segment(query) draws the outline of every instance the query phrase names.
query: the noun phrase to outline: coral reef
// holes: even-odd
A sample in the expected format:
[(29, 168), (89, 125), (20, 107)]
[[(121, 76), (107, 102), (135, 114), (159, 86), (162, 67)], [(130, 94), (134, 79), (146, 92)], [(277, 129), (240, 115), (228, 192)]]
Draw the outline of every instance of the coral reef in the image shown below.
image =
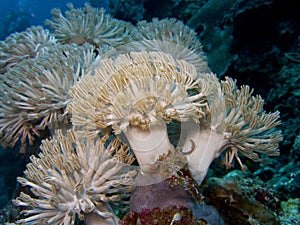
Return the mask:
[(46, 20), (45, 24), (52, 28), (55, 36), (60, 42), (65, 43), (75, 43), (79, 44), (88, 43), (92, 44), (98, 47), (101, 45), (106, 44), (113, 46), (124, 44), (129, 42), (129, 36), (128, 34), (132, 25), (123, 21), (112, 18), (109, 14), (106, 14), (103, 8), (99, 9), (91, 7), (90, 4), (86, 3), (83, 8), (76, 9), (70, 2), (67, 6), (68, 6), (69, 10), (65, 12), (65, 16), (62, 14), (61, 10), (57, 8), (52, 10), (52, 14), (53, 16), (52, 20)]
[(299, 223), (300, 219), (299, 209), (300, 205), (300, 199), (298, 198), (294, 198), (296, 199), (289, 199), (288, 201), (280, 203), (283, 209), (283, 213), (281, 217), (281, 224), (295, 224)]
[[(229, 50), (233, 42), (233, 24), (228, 15), (237, 15), (247, 8), (253, 9), (259, 5), (270, 5), (269, 1), (259, 1), (242, 5), (243, 1), (222, 1), (209, 0), (188, 22), (198, 29), (209, 53), (208, 61), (196, 32), (176, 19), (153, 19), (149, 22), (141, 21), (135, 25), (113, 18), (102, 9), (94, 8), (88, 4), (78, 10), (71, 4), (67, 5), (69, 9), (63, 14), (60, 9), (52, 9), (53, 19), (45, 21), (53, 33), (40, 29), (43, 43), (30, 42), (25, 50), (21, 44), (16, 45), (21, 53), (10, 52), (8, 47), (2, 47), (0, 53), (2, 75), (0, 79), (0, 142), (5, 147), (19, 147), (22, 152), (43, 139), (38, 153), (31, 157), (24, 176), (17, 179), (29, 192), (23, 192), (13, 201), (23, 212), (15, 223), (22, 224), (74, 224), (83, 219), (86, 224), (117, 224), (122, 216), (126, 215), (121, 223), (141, 224), (144, 220), (152, 224), (225, 224), (232, 220), (237, 224), (279, 224), (278, 215), (281, 211), (277, 195), (258, 181), (228, 176), (222, 179), (214, 178), (204, 181), (213, 160), (219, 157), (227, 169), (231, 169), (235, 160), (245, 171), (244, 157), (259, 163), (270, 162), (269, 156), (279, 156), (279, 143), (281, 139), (279, 112), (266, 112), (263, 99), (247, 85), (237, 86), (237, 81), (229, 77), (219, 80), (218, 76), (223, 75), (236, 57)], [(17, 43), (21, 39), (18, 33), (10, 36)], [(298, 58), (288, 53), (294, 64)], [(263, 177), (268, 173), (264, 169), (258, 176)], [(215, 21), (211, 20), (208, 15), (215, 15)], [(2, 46), (11, 42), (8, 37)], [(174, 5), (185, 2), (174, 0)], [(203, 200), (217, 208), (204, 204)], [(154, 197), (149, 202), (148, 196)]]
[(285, 165), (277, 171), (277, 172), (272, 178), (270, 182), (275, 190), (276, 190), (281, 193), (281, 199), (286, 200), (290, 198), (296, 198), (299, 196), (300, 192), (298, 186), (299, 188), (300, 182), (300, 173), (297, 169), (296, 171), (295, 168), (299, 168), (300, 164), (300, 162), (298, 161), (294, 161), (290, 160), (292, 161)]
[[(158, 181), (157, 177), (147, 175), (139, 174), (136, 180), (137, 185), (130, 199), (130, 210), (120, 222), (120, 224), (140, 224), (138, 223), (147, 224), (206, 224), (223, 225), (224, 221), (223, 220), (214, 207), (206, 205), (200, 198), (200, 192), (197, 184), (186, 167), (186, 165), (169, 178), (162, 181)], [(156, 182), (149, 182), (149, 179), (156, 180)]]
[(279, 72), (270, 76), (271, 78), (275, 79), (275, 76), (277, 82), (273, 84), (273, 87), (270, 92), (267, 98), (269, 102), (276, 102), (280, 103), (276, 105), (276, 108), (282, 112), (282, 123), (284, 135), (283, 145), (290, 146), (293, 144), (296, 137), (300, 131), (298, 124), (299, 120), (298, 116), (300, 112), (299, 103), (299, 97), (300, 91), (299, 84), (300, 80), (299, 76), (300, 70), (300, 36), (297, 41), (294, 49), (289, 52), (286, 52), (283, 58), (286, 62)]
[[(200, 185), (212, 161), (221, 154), (223, 150), (227, 150), (225, 162), (229, 168), (235, 156), (244, 170), (245, 168), (238, 156), (238, 152), (255, 161), (259, 161), (259, 157), (254, 151), (275, 157), (279, 154), (278, 143), (281, 139), (280, 131), (274, 129), (279, 123), (279, 112), (266, 114), (263, 110), (263, 101), (260, 96), (252, 97), (252, 92), (248, 86), (244, 86), (239, 90), (233, 80), (228, 77), (221, 85), (214, 74), (197, 74), (193, 66), (183, 61), (177, 61), (162, 53), (141, 52), (128, 55), (121, 55), (114, 60), (101, 60), (97, 65), (95, 76), (86, 76), (70, 90), (74, 101), (69, 105), (73, 115), (72, 121), (74, 125), (82, 127), (95, 135), (111, 125), (115, 133), (119, 134), (123, 132), (135, 153), (140, 166), (145, 166), (154, 163), (160, 155), (173, 148), (169, 140), (166, 129), (166, 124), (173, 120), (183, 122), (182, 131), (185, 136), (179, 144), (187, 158), (189, 168)], [(188, 95), (188, 91), (194, 91), (194, 95)], [(192, 148), (192, 153), (186, 153)], [(88, 94), (85, 90), (91, 90)]]
[(89, 72), (89, 68), (95, 57), (93, 51), (94, 47), (87, 45), (81, 47), (76, 45), (56, 45), (51, 47), (51, 48), (37, 59), (33, 60), (30, 59), (21, 61), (16, 67), (12, 68), (0, 78), (1, 82), (0, 99), (1, 104), (0, 109), (0, 129), (1, 145), (4, 147), (14, 147), (19, 140), (21, 141), (21, 152), (25, 152), (27, 143), (33, 146), (35, 139), (48, 129), (52, 129), (58, 126), (62, 126), (63, 120), (68, 125), (68, 113), (65, 109), (71, 99), (68, 93), (70, 88), (79, 80), (82, 75)]
[(250, 180), (244, 177), (243, 174), (233, 171), (221, 179), (219, 178), (210, 178), (203, 188), (203, 194), (205, 198), (205, 202), (208, 204), (214, 205), (225, 220), (225, 224), (260, 224), (271, 225), (280, 224), (278, 215), (281, 211), (281, 207), (279, 201), (269, 187), (263, 187), (263, 183), (256, 180)]
[(176, 59), (184, 60), (194, 65), (199, 72), (211, 72), (207, 65), (207, 59), (205, 55), (202, 50), (202, 46), (198, 39), (194, 30), (185, 25), (181, 21), (174, 19), (168, 19), (170, 18), (159, 20), (155, 17), (151, 22), (147, 22), (143, 20), (138, 22), (136, 26), (131, 35), (132, 41), (124, 45), (118, 47), (119, 51), (127, 52), (146, 51), (148, 52), (155, 51), (167, 53), (171, 55)]
[(187, 208), (183, 206), (171, 206), (162, 210), (158, 208), (156, 208), (152, 210), (144, 210), (140, 213), (132, 212), (125, 216), (125, 217), (121, 222), (120, 220), (120, 225), (135, 225), (139, 224), (158, 225), (173, 225), (177, 224), (188, 225), (203, 225), (208, 224), (206, 221), (202, 220), (198, 220), (192, 215), (191, 211)]
[(185, 121), (191, 118), (202, 118), (206, 105), (204, 97), (207, 89), (199, 89), (199, 93), (189, 96), (187, 92), (196, 88), (197, 84), (194, 80), (196, 80), (198, 76), (194, 67), (188, 64), (184, 61), (176, 61), (169, 55), (159, 52), (134, 52), (127, 55), (120, 55), (114, 60), (110, 59), (97, 61), (96, 75), (86, 76), (76, 85), (72, 89), (70, 93), (73, 98), (73, 102), (69, 105), (73, 115), (72, 122), (75, 127), (81, 127), (94, 135), (111, 126), (116, 134), (124, 133), (131, 147), (135, 152), (135, 154), (141, 167), (153, 164), (161, 154), (166, 153), (174, 148), (170, 143), (165, 124), (173, 120)]
[[(50, 140), (43, 140), (41, 147), (42, 151), (38, 157), (32, 156), (25, 172), (26, 178), (18, 176), (18, 180), (22, 185), (31, 187), (32, 196), (26, 194), (22, 192), (14, 202), (18, 206), (28, 206), (32, 209), (26, 209), (22, 211), (26, 217), (17, 221), (17, 223), (44, 224), (74, 224), (76, 218), (85, 219), (87, 224), (112, 224), (111, 220), (116, 222), (118, 220), (114, 213), (113, 209), (122, 210), (126, 209), (126, 200), (134, 187), (134, 179), (137, 172), (129, 166), (132, 162), (133, 158), (128, 152), (128, 148), (120, 143), (117, 139), (111, 140), (106, 148), (104, 145), (107, 141), (107, 136), (94, 140), (84, 139), (77, 137), (75, 132), (70, 130), (64, 135), (62, 130), (58, 130), (56, 135)], [(98, 216), (94, 218), (93, 214)]]
[(227, 168), (231, 168), (234, 156), (244, 171), (246, 169), (239, 157), (239, 153), (255, 161), (260, 161), (259, 154), (273, 156), (279, 156), (278, 144), (281, 140), (281, 132), (275, 128), (279, 125), (279, 112), (271, 113), (266, 113), (263, 109), (263, 99), (259, 96), (252, 96), (252, 90), (247, 86), (242, 86), (239, 90), (236, 86), (236, 82), (227, 77), (220, 85), (215, 75), (208, 74), (202, 78), (207, 80), (211, 89), (209, 93), (206, 97), (208, 101), (208, 108), (207, 119), (198, 123), (189, 122), (182, 127), (182, 131), (186, 134), (186, 138), (181, 140), (188, 140), (191, 142), (178, 143), (183, 146), (183, 153), (192, 149), (193, 151), (185, 154), (187, 158), (189, 167), (192, 172), (194, 177), (200, 184), (205, 177), (208, 169), (212, 161), (225, 151), (224, 163)]
[(56, 40), (52, 34), (41, 26), (33, 26), (26, 29), (26, 31), (13, 33), (4, 40), (0, 42), (0, 74), (5, 73), (9, 68), (13, 67), (17, 64), (26, 59), (31, 58), (38, 58), (42, 54), (47, 51), (48, 47), (52, 47), (56, 44)]

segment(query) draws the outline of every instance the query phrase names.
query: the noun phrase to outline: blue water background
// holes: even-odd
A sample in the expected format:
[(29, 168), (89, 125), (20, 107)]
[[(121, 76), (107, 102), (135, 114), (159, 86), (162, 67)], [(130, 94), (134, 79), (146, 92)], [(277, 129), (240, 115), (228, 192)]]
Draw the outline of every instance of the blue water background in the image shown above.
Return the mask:
[(18, 32), (25, 30), (27, 26), (28, 27), (32, 25), (44, 25), (44, 21), (51, 18), (51, 9), (55, 8), (59, 8), (63, 11), (67, 10), (66, 3), (72, 2), (75, 7), (82, 7), (87, 0), (0, 0), (0, 27), (1, 39), (3, 39), (9, 34), (17, 31)]
[(56, 7), (61, 8), (63, 12), (67, 9), (66, 5), (68, 2), (72, 2), (75, 7), (80, 7), (87, 1), (85, 0), (71, 0), (73, 1), (67, 0), (0, 0), (0, 14), (1, 18), (7, 14), (13, 12), (17, 13), (20, 12), (24, 12), (28, 13), (31, 17), (31, 21), (32, 25), (39, 25), (43, 24), (43, 21), (48, 18), (51, 18), (51, 14), (50, 12), (52, 8)]

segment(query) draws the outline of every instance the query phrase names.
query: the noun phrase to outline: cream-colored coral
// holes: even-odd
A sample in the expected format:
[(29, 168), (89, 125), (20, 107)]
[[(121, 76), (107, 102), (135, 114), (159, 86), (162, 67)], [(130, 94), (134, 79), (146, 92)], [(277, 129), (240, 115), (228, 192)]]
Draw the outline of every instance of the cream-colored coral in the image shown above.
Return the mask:
[(33, 26), (28, 28), (22, 32), (17, 32), (10, 35), (5, 40), (0, 42), (0, 73), (5, 73), (9, 68), (13, 67), (17, 64), (23, 60), (30, 58), (37, 58), (42, 54), (47, 51), (48, 47), (52, 47), (56, 44), (56, 40), (54, 36), (49, 31), (45, 29), (41, 26)]
[(94, 45), (98, 47), (103, 44), (105, 44), (113, 46), (117, 46), (129, 42), (129, 32), (132, 26), (132, 25), (126, 22), (118, 20), (113, 18), (108, 14), (107, 15), (102, 7), (101, 9), (93, 8), (90, 4), (86, 3), (83, 8), (74, 8), (73, 4), (69, 3), (68, 2), (67, 6), (69, 10), (65, 12), (65, 17), (59, 8), (52, 9), (52, 20), (46, 20), (45, 24), (52, 28), (55, 36), (60, 42), (65, 43), (76, 43), (80, 45), (87, 42)]
[(279, 154), (278, 143), (282, 140), (281, 133), (276, 127), (280, 124), (279, 111), (272, 113), (266, 113), (263, 109), (263, 100), (259, 95), (255, 96), (252, 95), (253, 91), (247, 86), (242, 86), (238, 88), (235, 81), (228, 77), (220, 83), (215, 75), (211, 74), (207, 74), (203, 79), (210, 80), (211, 94), (207, 96), (209, 107), (207, 117), (198, 124), (191, 122), (182, 125), (182, 132), (186, 137), (182, 139), (183, 147), (183, 152), (190, 151), (186, 155), (189, 167), (195, 179), (200, 184), (205, 177), (208, 169), (212, 161), (225, 151), (224, 162), (227, 168), (231, 167), (235, 156), (242, 169), (246, 169), (239, 156), (239, 153), (255, 161), (260, 161), (259, 155), (278, 156)]
[[(129, 153), (129, 149), (119, 141), (115, 139), (111, 141), (107, 140), (108, 136), (98, 137), (94, 140), (76, 136), (76, 132), (69, 130), (64, 134), (62, 130), (58, 130), (56, 136), (51, 140), (43, 140), (41, 147), (42, 152), (37, 157), (31, 156), (31, 161), (24, 172), (26, 177), (18, 177), (18, 181), (23, 185), (31, 188), (32, 195), (21, 193), (19, 197), (14, 201), (14, 205), (27, 207), (22, 212), (26, 217), (16, 222), (19, 224), (51, 224), (55, 225), (62, 224), (67, 225), (74, 224), (76, 218), (83, 219), (90, 225), (103, 224), (118, 224), (118, 218), (114, 213), (114, 209), (123, 211), (127, 210), (130, 193), (135, 188), (135, 178), (137, 171), (129, 165), (133, 162), (133, 158)], [(106, 147), (103, 145), (107, 143)]]
[(165, 154), (173, 148), (169, 140), (166, 124), (175, 120), (181, 122), (180, 139), (178, 147), (187, 158), (188, 165), (194, 177), (200, 184), (206, 175), (208, 169), (213, 160), (218, 157), (225, 151), (225, 163), (227, 168), (231, 166), (234, 156), (238, 161), (244, 170), (245, 168), (240, 159), (239, 153), (255, 161), (259, 161), (259, 154), (264, 155), (275, 156), (279, 154), (278, 145), (281, 139), (280, 131), (275, 128), (279, 123), (279, 113), (266, 113), (263, 109), (263, 100), (258, 96), (252, 96), (252, 92), (248, 86), (242, 86), (239, 90), (233, 80), (227, 77), (225, 81), (220, 82), (214, 74), (206, 73), (200, 73), (190, 64), (184, 61), (175, 60), (172, 56), (159, 52), (138, 52), (125, 55), (121, 55), (117, 58), (98, 62), (95, 76), (87, 76), (70, 91), (74, 100), (69, 107), (74, 111), (72, 120), (74, 125), (78, 127), (84, 127), (92, 136), (111, 126), (116, 133), (123, 133), (135, 153), (140, 166), (146, 166), (155, 163), (160, 155)]
[(63, 121), (68, 123), (68, 113), (65, 108), (71, 100), (69, 93), (69, 89), (84, 75), (90, 72), (91, 65), (95, 58), (93, 51), (94, 47), (90, 45), (85, 45), (80, 47), (74, 44), (70, 45), (59, 45), (58, 43), (37, 59), (34, 60), (30, 59), (24, 61), (8, 71), (5, 75), (1, 77), (0, 100), (0, 139), (2, 147), (13, 146), (20, 140), (22, 145), (20, 150), (24, 153), (27, 142), (32, 145), (35, 139), (46, 129), (52, 128), (58, 125), (62, 125)]
[(176, 60), (170, 55), (160, 52), (133, 52), (129, 54), (119, 55), (116, 59), (98, 60), (94, 76), (90, 75), (85, 77), (76, 85), (71, 89), (70, 93), (73, 98), (73, 102), (69, 105), (69, 109), (72, 113), (72, 121), (74, 126), (80, 128), (94, 136), (108, 127), (112, 127), (116, 134), (124, 133), (126, 137), (135, 153), (141, 167), (149, 164), (153, 164), (161, 154), (166, 153), (173, 148), (169, 141), (166, 124), (173, 120), (182, 121), (186, 121), (191, 119), (198, 120), (205, 115), (207, 104), (206, 98), (207, 86), (202, 89), (198, 88), (198, 75), (194, 66), (184, 61)]
[(191, 64), (194, 65), (199, 72), (211, 72), (207, 64), (207, 58), (202, 49), (202, 46), (196, 35), (196, 32), (187, 26), (182, 22), (173, 18), (168, 18), (160, 20), (155, 18), (151, 20), (153, 22), (139, 21), (136, 27), (131, 33), (132, 41), (122, 46), (118, 46), (118, 50), (127, 52), (144, 51), (153, 52), (151, 51), (163, 52), (172, 55), (173, 58), (186, 61)]
[(181, 122), (180, 141), (178, 147), (187, 158), (188, 165), (198, 183), (202, 182), (212, 161), (225, 151), (225, 163), (228, 168), (235, 156), (244, 170), (244, 167), (238, 155), (240, 153), (255, 161), (260, 160), (257, 153), (274, 156), (279, 154), (278, 143), (281, 139), (281, 133), (274, 128), (279, 124), (279, 112), (266, 114), (263, 110), (263, 100), (258, 96), (252, 96), (252, 92), (248, 86), (243, 86), (239, 90), (231, 78), (227, 78), (221, 84), (215, 74), (205, 73), (197, 73), (195, 67), (184, 61), (175, 60), (172, 56), (159, 52), (137, 52), (126, 55), (121, 55), (115, 59), (102, 60), (98, 62), (95, 76), (87, 76), (71, 89), (71, 94), (74, 100), (70, 105), (70, 109), (73, 113), (73, 124), (94, 136), (108, 127), (112, 127), (115, 133), (123, 133), (135, 153), (140, 166), (144, 168), (155, 163), (160, 156), (173, 149), (167, 131), (166, 124), (174, 120)]
[[(169, 122), (173, 120), (181, 121), (185, 121), (190, 118), (197, 119), (201, 118), (204, 114), (202, 110), (205, 110), (206, 104), (205, 93), (199, 93), (198, 83), (195, 81), (198, 77), (197, 71), (192, 65), (184, 61), (174, 59), (170, 55), (160, 52), (132, 52), (129, 54), (120, 55), (115, 59), (106, 59), (95, 62), (96, 66), (95, 75), (86, 76), (77, 84), (71, 89), (70, 93), (74, 100), (70, 105), (70, 109), (75, 111), (73, 118), (74, 125), (80, 125), (92, 130), (95, 128), (100, 130), (108, 126), (112, 126), (117, 134), (125, 130), (129, 125), (138, 126), (146, 129), (153, 120), (160, 119)], [(194, 91), (196, 92), (190, 96), (187, 91)], [(85, 120), (86, 116), (92, 120)]]
[[(31, 188), (32, 195), (23, 193), (13, 202), (19, 206), (26, 207), (24, 219), (19, 219), (18, 224), (74, 224), (77, 217), (85, 220), (86, 224), (118, 224), (118, 219), (113, 210), (127, 210), (129, 196), (134, 187), (137, 168), (130, 166), (136, 158), (138, 163), (146, 177), (152, 173), (163, 179), (171, 176), (187, 164), (194, 178), (200, 184), (205, 177), (209, 167), (213, 160), (225, 152), (224, 161), (227, 168), (231, 166), (234, 159), (245, 169), (239, 153), (257, 162), (264, 159), (261, 155), (275, 156), (279, 154), (278, 143), (281, 139), (281, 133), (276, 128), (279, 124), (279, 113), (266, 113), (263, 109), (263, 101), (260, 96), (253, 96), (253, 91), (247, 86), (237, 87), (235, 82), (230, 77), (220, 82), (207, 66), (207, 61), (195, 32), (176, 19), (154, 19), (150, 22), (140, 21), (134, 30), (130, 24), (113, 18), (102, 9), (96, 9), (85, 3), (83, 8), (75, 9), (72, 4), (67, 4), (69, 10), (63, 15), (60, 9), (52, 9), (53, 18), (45, 23), (54, 30), (54, 36), (40, 27), (31, 27), (25, 32), (13, 34), (0, 44), (0, 72), (4, 74), (0, 78), (0, 142), (3, 147), (13, 147), (20, 140), (22, 151), (46, 130), (61, 128), (50, 140), (43, 140), (39, 157), (32, 156), (24, 177), (19, 177), (18, 181), (23, 185)], [(172, 146), (166, 125), (175, 121), (180, 125), (178, 146)], [(129, 144), (135, 154), (135, 158), (129, 153), (129, 149), (120, 140)], [(60, 43), (56, 43), (55, 36)], [(65, 129), (72, 126), (72, 130)]]

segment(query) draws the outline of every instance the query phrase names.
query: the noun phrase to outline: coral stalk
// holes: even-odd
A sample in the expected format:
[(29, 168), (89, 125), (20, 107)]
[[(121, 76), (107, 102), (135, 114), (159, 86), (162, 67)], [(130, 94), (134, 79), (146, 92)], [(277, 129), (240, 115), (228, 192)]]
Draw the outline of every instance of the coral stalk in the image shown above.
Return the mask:
[(144, 129), (139, 127), (129, 126), (124, 133), (132, 148), (138, 161), (140, 167), (142, 168), (148, 165), (154, 164), (157, 160), (159, 156), (168, 153), (168, 151), (174, 149), (173, 145), (170, 143), (165, 122), (161, 121), (157, 121), (157, 123), (149, 125), (149, 128)]

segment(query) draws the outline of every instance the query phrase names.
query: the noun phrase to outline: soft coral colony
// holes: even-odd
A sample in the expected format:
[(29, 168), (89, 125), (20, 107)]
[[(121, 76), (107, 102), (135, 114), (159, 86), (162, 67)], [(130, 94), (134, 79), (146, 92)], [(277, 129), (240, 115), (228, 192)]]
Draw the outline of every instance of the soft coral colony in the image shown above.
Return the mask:
[[(155, 19), (151, 22), (141, 21), (135, 26), (112, 18), (101, 9), (96, 9), (87, 4), (82, 8), (76, 9), (69, 3), (69, 10), (63, 15), (59, 9), (52, 10), (53, 19), (46, 22), (53, 30), (53, 34), (41, 27), (32, 27), (23, 32), (12, 35), (0, 43), (1, 81), (1, 95), (0, 118), (1, 145), (13, 147), (20, 141), (22, 151), (30, 147), (45, 130), (53, 131), (48, 139), (43, 140), (38, 157), (32, 156), (25, 172), (26, 178), (17, 178), (21, 184), (31, 187), (32, 195), (22, 194), (13, 202), (19, 206), (25, 206), (24, 215), (17, 223), (24, 224), (74, 224), (75, 218), (84, 219), (89, 224), (118, 224), (118, 218), (114, 213), (121, 210), (126, 211), (131, 192), (134, 188), (137, 167), (129, 165), (137, 165), (145, 176), (154, 170), (149, 169), (165, 156), (179, 154), (185, 158), (193, 178), (200, 185), (204, 178), (212, 161), (223, 153), (225, 166), (230, 168), (235, 158), (243, 169), (247, 168), (243, 165), (240, 154), (258, 162), (268, 156), (279, 156), (278, 144), (281, 139), (281, 133), (276, 127), (280, 124), (278, 112), (266, 113), (263, 109), (263, 99), (259, 96), (254, 96), (253, 91), (247, 86), (237, 87), (236, 82), (228, 77), (221, 81), (210, 71), (195, 32), (176, 19)], [(180, 125), (180, 138), (175, 146), (168, 133), (167, 125), (175, 121)], [(173, 169), (168, 176), (174, 175), (183, 166), (170, 162)], [(159, 174), (165, 179), (165, 174)]]

